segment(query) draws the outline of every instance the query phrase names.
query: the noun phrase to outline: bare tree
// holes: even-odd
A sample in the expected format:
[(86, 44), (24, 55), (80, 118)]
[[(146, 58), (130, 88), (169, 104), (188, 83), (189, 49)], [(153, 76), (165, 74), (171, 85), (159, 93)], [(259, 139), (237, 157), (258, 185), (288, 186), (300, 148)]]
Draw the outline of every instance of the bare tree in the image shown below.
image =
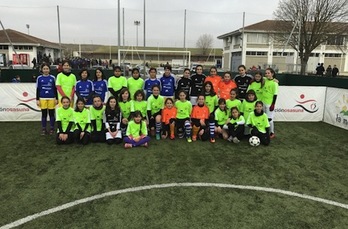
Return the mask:
[(344, 40), (342, 35), (347, 34), (348, 27), (346, 22), (348, 18), (348, 0), (280, 0), (277, 10), (274, 13), (275, 17), (279, 22), (277, 26), (279, 32), (279, 28), (281, 28), (282, 32), (275, 35), (274, 38), (277, 42), (286, 43), (299, 52), (299, 55), (301, 63), (301, 74), (305, 73), (307, 65), (311, 52), (321, 44), (333, 44), (342, 45), (343, 39)]
[(198, 39), (196, 43), (196, 47), (200, 49), (201, 49), (203, 55), (206, 55), (209, 49), (211, 49), (213, 44), (213, 36), (210, 34), (202, 34)]

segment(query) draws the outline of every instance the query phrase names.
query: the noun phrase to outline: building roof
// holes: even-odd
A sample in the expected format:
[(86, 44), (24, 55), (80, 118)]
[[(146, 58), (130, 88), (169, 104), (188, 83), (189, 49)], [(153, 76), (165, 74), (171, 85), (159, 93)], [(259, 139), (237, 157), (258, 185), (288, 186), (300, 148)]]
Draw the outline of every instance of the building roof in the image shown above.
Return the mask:
[[(273, 20), (265, 20), (260, 22), (246, 26), (244, 28), (244, 32), (261, 32), (259, 31), (266, 32), (264, 31), (271, 32), (282, 32), (291, 30), (293, 26), (293, 22), (289, 21)], [(221, 39), (223, 39), (232, 35), (241, 34), (242, 32), (242, 28), (237, 29), (237, 30), (221, 35), (216, 38)], [(348, 28), (348, 23), (338, 22), (333, 22), (329, 24), (334, 28), (343, 26)]]
[(13, 44), (36, 44), (37, 46), (41, 46), (59, 49), (59, 45), (56, 43), (51, 42), (32, 36), (15, 30), (9, 29), (4, 30), (0, 30), (0, 44), (8, 44), (10, 43), (5, 33), (5, 31), (6, 31)]

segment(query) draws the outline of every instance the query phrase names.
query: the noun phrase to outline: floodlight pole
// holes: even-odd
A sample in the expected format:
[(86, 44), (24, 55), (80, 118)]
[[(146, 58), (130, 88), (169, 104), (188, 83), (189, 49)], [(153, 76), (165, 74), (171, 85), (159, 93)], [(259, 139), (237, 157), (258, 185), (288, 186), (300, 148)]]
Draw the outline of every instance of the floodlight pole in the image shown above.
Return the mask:
[[(120, 20), (121, 22), (120, 15), (120, 0), (118, 0), (118, 50), (120, 49), (121, 41), (121, 27)], [(118, 64), (120, 67), (121, 62), (120, 58), (118, 58)]]
[(58, 30), (59, 46), (59, 52), (60, 58), (62, 58), (62, 54), (61, 39), (61, 35), (60, 20), (59, 5), (57, 5), (57, 16), (58, 26)]
[[(184, 15), (184, 38), (183, 47), (186, 52), (186, 10), (185, 8)], [(186, 57), (184, 54), (183, 62), (183, 66), (185, 66)]]

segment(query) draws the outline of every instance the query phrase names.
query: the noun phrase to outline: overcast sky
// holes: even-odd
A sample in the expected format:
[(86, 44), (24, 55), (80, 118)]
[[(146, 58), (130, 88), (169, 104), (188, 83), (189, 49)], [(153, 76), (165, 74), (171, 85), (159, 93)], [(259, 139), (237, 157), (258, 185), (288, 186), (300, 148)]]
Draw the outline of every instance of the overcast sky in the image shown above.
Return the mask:
[[(246, 25), (273, 18), (273, 11), (278, 7), (278, 0), (177, 0), (146, 0), (146, 45), (155, 47), (160, 46), (183, 47), (184, 37), (184, 10), (187, 10), (186, 30), (186, 47), (194, 47), (199, 36), (205, 33), (213, 35), (214, 39), (214, 47), (222, 48), (222, 42), (215, 37), (235, 30), (242, 27), (242, 13), (246, 11)], [(58, 42), (57, 4), (60, 8), (61, 38), (63, 43), (69, 43), (117, 45), (117, 0), (52, 0), (48, 1), (38, 0), (15, 1), (11, 0), (0, 0), (0, 19), (5, 27), (27, 33), (26, 23), (30, 26), (29, 33), (34, 36), (54, 42)], [(138, 45), (143, 46), (143, 8), (144, 0), (121, 0), (121, 21), (122, 19), (122, 8), (124, 8), (125, 26), (125, 46), (136, 45), (136, 27), (134, 21), (141, 21), (138, 30)], [(121, 26), (121, 46), (123, 41), (123, 30)]]

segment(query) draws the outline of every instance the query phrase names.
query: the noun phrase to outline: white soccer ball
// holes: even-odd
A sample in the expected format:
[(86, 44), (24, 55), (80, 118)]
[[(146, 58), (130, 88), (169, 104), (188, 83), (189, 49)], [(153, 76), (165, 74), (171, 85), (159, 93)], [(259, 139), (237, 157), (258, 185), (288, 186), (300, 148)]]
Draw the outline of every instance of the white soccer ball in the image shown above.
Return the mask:
[(260, 140), (257, 136), (253, 136), (249, 138), (249, 142), (251, 146), (259, 146), (260, 144)]

